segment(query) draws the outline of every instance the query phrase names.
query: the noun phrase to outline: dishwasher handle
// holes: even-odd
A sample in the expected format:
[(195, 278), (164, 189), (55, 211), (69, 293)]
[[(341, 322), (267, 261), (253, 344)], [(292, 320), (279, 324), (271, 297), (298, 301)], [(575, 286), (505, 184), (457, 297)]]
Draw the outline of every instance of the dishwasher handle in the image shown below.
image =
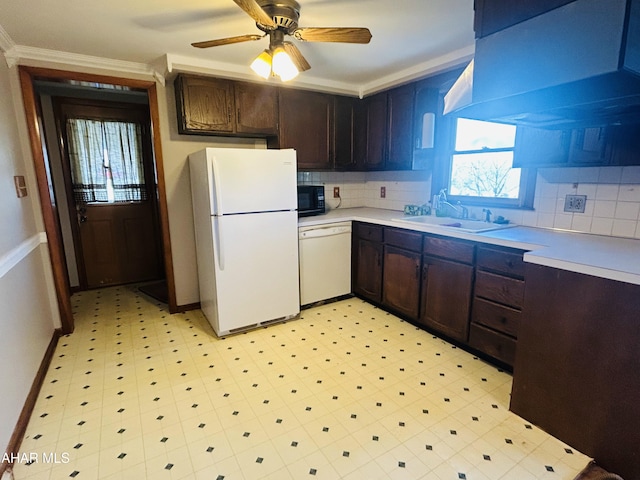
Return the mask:
[(319, 228), (306, 230), (299, 232), (299, 239), (304, 239), (325, 237), (351, 233), (351, 226), (342, 226), (340, 227), (333, 227)]

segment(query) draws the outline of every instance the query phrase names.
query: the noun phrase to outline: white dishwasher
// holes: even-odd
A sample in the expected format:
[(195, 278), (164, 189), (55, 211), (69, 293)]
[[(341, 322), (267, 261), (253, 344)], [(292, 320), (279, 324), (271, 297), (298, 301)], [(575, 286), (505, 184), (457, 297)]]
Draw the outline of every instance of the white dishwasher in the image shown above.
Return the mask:
[(299, 227), (300, 299), (301, 305), (306, 305), (351, 293), (351, 222), (341, 222), (328, 224), (303, 227)]

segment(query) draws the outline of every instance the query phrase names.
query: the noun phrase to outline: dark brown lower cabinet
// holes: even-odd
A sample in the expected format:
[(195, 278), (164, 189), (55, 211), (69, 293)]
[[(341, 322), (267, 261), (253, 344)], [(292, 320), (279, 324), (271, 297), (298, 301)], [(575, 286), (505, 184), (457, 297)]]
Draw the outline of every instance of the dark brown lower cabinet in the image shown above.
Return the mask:
[(473, 266), (433, 257), (423, 255), (421, 312), (419, 323), (438, 331), (458, 341), (466, 342), (468, 338), (470, 308), (472, 292), (474, 268)]
[(469, 345), (475, 349), (496, 359), (512, 369), (514, 363), (519, 326), (523, 319), (522, 309), (525, 286), (523, 251), (491, 246), (480, 245), (477, 249), (476, 271), (469, 340)]
[(527, 319), (520, 324), (511, 401), (511, 410), (561, 440), (596, 460), (602, 467), (627, 479), (640, 479), (640, 311), (640, 286), (527, 263), (523, 313)]
[(373, 225), (365, 223), (354, 222), (353, 226), (352, 241), (352, 289), (354, 293), (376, 303), (380, 303), (382, 296), (382, 267), (383, 255), (382, 234), (383, 230), (381, 226)]
[(414, 320), (418, 318), (420, 297), (421, 254), (389, 245), (385, 245), (384, 250), (383, 295), (382, 304)]

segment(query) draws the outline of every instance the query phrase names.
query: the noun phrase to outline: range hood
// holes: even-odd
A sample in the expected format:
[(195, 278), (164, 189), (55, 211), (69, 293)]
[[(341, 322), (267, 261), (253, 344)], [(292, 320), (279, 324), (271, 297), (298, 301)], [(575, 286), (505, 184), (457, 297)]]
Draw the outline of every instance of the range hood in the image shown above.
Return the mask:
[(446, 96), (444, 112), (455, 116), (546, 128), (562, 128), (640, 122), (640, 0), (578, 0), (477, 40), (475, 58)]

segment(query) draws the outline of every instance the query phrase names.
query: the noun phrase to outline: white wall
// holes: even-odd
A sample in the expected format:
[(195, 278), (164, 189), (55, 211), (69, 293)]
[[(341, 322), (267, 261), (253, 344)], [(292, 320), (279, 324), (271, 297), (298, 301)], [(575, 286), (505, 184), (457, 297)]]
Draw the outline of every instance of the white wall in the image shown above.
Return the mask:
[(158, 90), (163, 158), (169, 216), (170, 231), (176, 291), (177, 305), (188, 305), (199, 302), (195, 245), (188, 163), (188, 155), (207, 147), (236, 148), (266, 148), (266, 140), (202, 136), (182, 135), (178, 134), (174, 91), (172, 82), (167, 82), (166, 88), (158, 85)]
[[(4, 452), (33, 381), (54, 331), (54, 326), (59, 326), (59, 320), (52, 283), (51, 268), (46, 244), (44, 240), (40, 210), (34, 178), (33, 163), (29, 154), (24, 117), (21, 104), (16, 70), (8, 68), (0, 51), (0, 226), (0, 338), (4, 339), (0, 348), (0, 383), (2, 390), (0, 397), (0, 452)], [(20, 199), (15, 194), (13, 175), (25, 175), (28, 180), (28, 196)]]

